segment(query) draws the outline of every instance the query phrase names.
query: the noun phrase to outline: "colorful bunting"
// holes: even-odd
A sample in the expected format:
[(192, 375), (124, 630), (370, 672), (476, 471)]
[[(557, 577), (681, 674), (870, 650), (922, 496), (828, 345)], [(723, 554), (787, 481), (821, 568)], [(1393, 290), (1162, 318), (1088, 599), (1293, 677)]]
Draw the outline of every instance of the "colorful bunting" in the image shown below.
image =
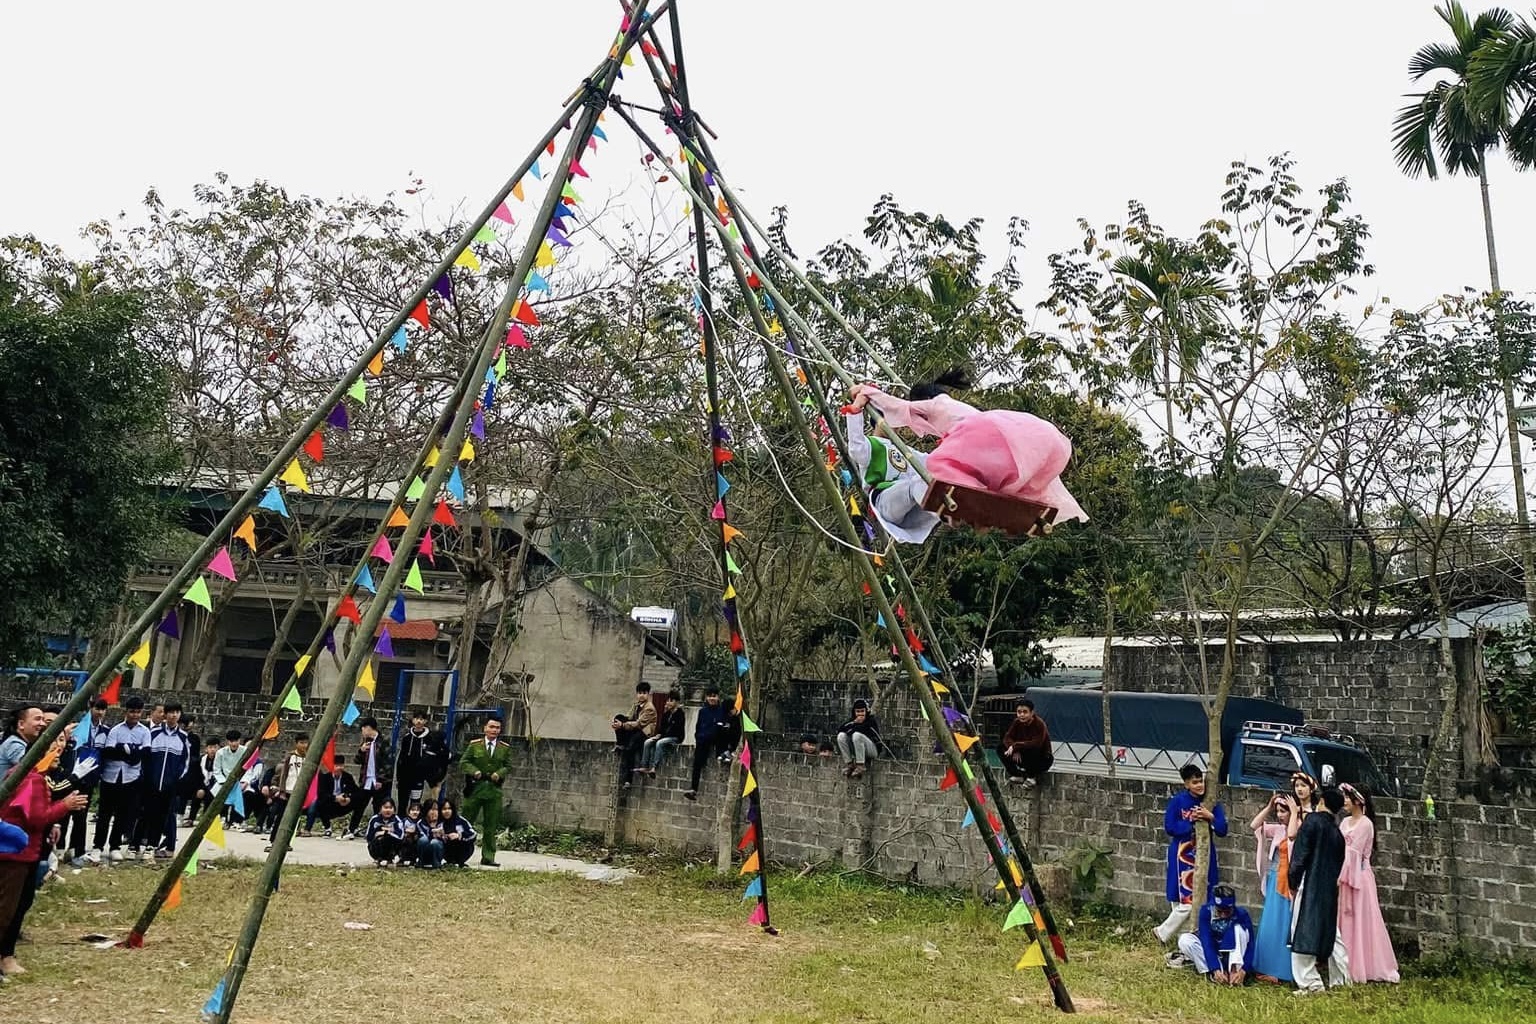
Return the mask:
[(304, 443), (302, 450), (313, 462), (323, 462), (324, 452), (324, 439), (322, 431), (316, 429)]
[(406, 620), (406, 605), (403, 597), (397, 593), (394, 604), (389, 615), (390, 619), (398, 623), (403, 624)]
[(410, 319), (414, 320), (424, 329), (430, 327), (430, 316), (428, 306), (426, 300), (422, 299), (410, 314)]
[(354, 701), (349, 700), (349, 704), (342, 717), (342, 723), (346, 726), (350, 726), (354, 724), (360, 716), (360, 710)]
[(398, 353), (403, 353), (406, 351), (408, 342), (406, 333), (403, 326), (400, 326), (391, 337), (391, 343)]
[(294, 673), (295, 678), (301, 678), (311, 663), (311, 657), (307, 653), (300, 656), (295, 662)]
[(349, 429), (349, 414), (344, 403), (338, 403), (327, 416), (327, 423), (334, 429), (345, 431)]
[(761, 731), (755, 722), (743, 712), (740, 716), (741, 720), (741, 726), (743, 733), (755, 733)]
[(173, 639), (180, 639), (179, 626), (175, 608), (170, 608), (157, 628), (158, 632)]
[(726, 517), (726, 513), (722, 502), (717, 500), (711, 512), (711, 519), (719, 521), (724, 521)]
[(301, 698), (296, 685), (290, 685), (286, 691), (281, 706), (282, 710), (297, 712), (302, 712), (303, 708)]
[(456, 465), (452, 470), (445, 486), (450, 495), (460, 502), (464, 502), (466, 498), (465, 486), (459, 469)]
[(172, 887), (163, 904), (163, 910), (170, 911), (180, 908), (182, 901), (182, 883), (179, 877)]
[(206, 581), (203, 577), (199, 576), (182, 596), (184, 600), (197, 605), (208, 611), (212, 612), (211, 598)]
[(440, 499), (434, 509), (432, 523), (456, 529), (457, 523), (448, 505)]
[(726, 559), (726, 565), (727, 571), (733, 574), (741, 574), (742, 571), (729, 552), (727, 550)]
[(305, 809), (309, 809), (315, 805), (318, 798), (318, 791), (319, 775), (313, 776), (307, 793), (302, 805)]
[(425, 494), (425, 482), (419, 475), (414, 477), (407, 489), (405, 499), (409, 501), (417, 501)]
[(231, 790), (229, 795), (226, 799), (226, 805), (232, 807), (235, 813), (244, 818), (246, 813), (243, 792), (238, 785)]
[(1045, 961), (1044, 955), (1040, 946), (1037, 942), (1029, 945), (1021, 958), (1015, 965), (1015, 970), (1021, 970), (1028, 967), (1045, 967)]
[(380, 558), (387, 564), (393, 563), (394, 553), (386, 535), (381, 534), (378, 538), (370, 551), (370, 557)]
[(233, 537), (243, 541), (252, 554), (256, 553), (255, 523), (253, 516), (247, 515), (240, 525), (233, 533)]
[(281, 493), (274, 484), (264, 494), (259, 503), (258, 507), (271, 511), (285, 518), (290, 515)]
[(540, 326), (541, 322), (531, 304), (520, 300), (515, 305), (514, 314), (515, 318), (524, 325), (532, 327)]
[(458, 458), (460, 462), (473, 462), (477, 456), (476, 449), (470, 440), (466, 438), (463, 443)]
[(524, 201), (525, 195), (523, 185), (521, 179), (512, 187), (512, 195), (519, 201)]
[(184, 869), (184, 875), (190, 877), (195, 876), (198, 872), (198, 851), (194, 850)]
[(419, 594), (424, 594), (424, 585), (420, 568), (419, 563), (413, 560), (410, 569), (404, 582), (404, 586), (409, 589), (413, 590)]
[[(757, 787), (757, 783), (754, 774), (749, 770), (747, 770), (742, 796), (747, 798)], [(747, 873), (745, 868), (742, 873)]]
[(394, 508), (386, 524), (386, 529), (399, 528), (404, 528), (409, 526), (409, 517), (404, 513), (403, 508), (397, 505)]
[(578, 161), (573, 160), (570, 165), (570, 171), (573, 177), (580, 177), (588, 178), (591, 176), (582, 167)]
[(387, 627), (382, 629), (375, 647), (375, 652), (382, 657), (393, 658), (396, 656), (392, 645), (392, 639)]
[(767, 907), (765, 902), (759, 901), (755, 906), (747, 922), (752, 925), (766, 927), (768, 919), (767, 916)]
[[(275, 717), (268, 722), (268, 724), (261, 737), (262, 741), (270, 740), (277, 738), (280, 733), (280, 724), (277, 718)], [(259, 757), (259, 751), (254, 751), (253, 756)]]
[(722, 527), (723, 542), (728, 544), (735, 538), (744, 536), (743, 532), (726, 522)]
[(761, 898), (764, 894), (764, 885), (762, 877), (760, 873), (749, 885), (744, 892), (742, 899), (743, 901), (753, 898)]
[(736, 655), (735, 664), (738, 676), (745, 675), (750, 667), (749, 659), (743, 655)]
[(971, 747), (980, 742), (980, 736), (961, 734), (956, 734), (954, 738), (957, 745), (960, 749), (962, 753), (968, 751)]
[(1003, 925), (1003, 930), (1007, 931), (1021, 926), (1032, 918), (1030, 908), (1024, 900), (1020, 898), (1011, 909)]
[(356, 689), (363, 691), (370, 700), (374, 695), (376, 687), (376, 678), (372, 668), (371, 659), (363, 661), (356, 683)]
[(464, 267), (473, 272), (478, 272), (481, 267), (481, 261), (470, 248), (466, 248), (455, 258), (454, 265)]
[(493, 214), (493, 217), (501, 220), (510, 225), (515, 225), (515, 221), (510, 212), (505, 202), (501, 202)]
[(438, 294), (446, 301), (451, 301), (453, 297), (453, 288), (450, 274), (445, 272), (433, 283), (433, 290)]
[(717, 498), (722, 499), (729, 490), (731, 486), (729, 482), (723, 475), (717, 474)]
[(382, 349), (373, 354), (366, 368), (368, 373), (377, 376), (382, 374), (384, 366)]
[(368, 566), (364, 565), (360, 570), (355, 580), (356, 586), (361, 588), (372, 594), (376, 593), (376, 586), (370, 570)]
[(953, 768), (946, 768), (946, 772), (941, 782), (939, 787), (941, 791), (947, 790), (958, 785), (958, 778)]
[[(101, 695), (111, 706), (120, 703), (121, 695), (122, 674), (115, 674), (113, 679), (103, 691)], [(142, 668), (147, 667), (148, 659), (148, 647), (147, 643), (135, 652), (135, 657), (142, 653), (144, 662), (138, 666)], [(133, 663), (133, 658), (130, 658), (130, 663)]]
[[(482, 411), (477, 408), (474, 413), (471, 423), (470, 430), (471, 435), (483, 441), (485, 434), (484, 420)], [(523, 347), (527, 347), (525, 338)], [(509, 332), (509, 342), (511, 339)]]
[(354, 400), (360, 405), (366, 405), (367, 401), (367, 386), (365, 378), (359, 378), (348, 388), (347, 395)]
[(336, 618), (345, 619), (356, 625), (360, 624), (361, 618), (360, 610), (355, 599), (350, 593), (342, 597), (336, 609)]
[(218, 1017), (223, 1011), (226, 986), (225, 980), (221, 979), (201, 1009), (202, 1015), (206, 1018)]
[(297, 459), (292, 459), (279, 478), (283, 481), (298, 490), (307, 493), (311, 490), (306, 474)]
[[(728, 584), (726, 589), (723, 595), (723, 599), (728, 602), (736, 598), (737, 595), (733, 584)], [(727, 606), (727, 618), (732, 618), (730, 611), (729, 606)]]
[(435, 566), (435, 550), (431, 531), (430, 527), (425, 533), (418, 549), (418, 555), (428, 560), (429, 564)]
[[(473, 241), (487, 244), (499, 241), (495, 230), (487, 223), (481, 227), (474, 236)], [(507, 212), (506, 221), (511, 222), (510, 214), (503, 203), (493, 216)]]
[(550, 285), (546, 278), (534, 271), (530, 271), (529, 275), (525, 283), (526, 290), (531, 294), (536, 292), (543, 293), (549, 293), (551, 289)]
[(221, 819), (216, 815), (203, 836), (206, 841), (220, 848), (226, 848), (227, 844), (225, 834), (225, 830)]
[(756, 843), (757, 837), (757, 825), (749, 825), (737, 845), (737, 851), (744, 851), (747, 847)]
[(333, 734), (327, 743), (322, 753), (320, 761), (320, 766), (323, 771), (327, 773), (331, 772), (334, 768), (336, 764), (336, 757), (335, 738)]

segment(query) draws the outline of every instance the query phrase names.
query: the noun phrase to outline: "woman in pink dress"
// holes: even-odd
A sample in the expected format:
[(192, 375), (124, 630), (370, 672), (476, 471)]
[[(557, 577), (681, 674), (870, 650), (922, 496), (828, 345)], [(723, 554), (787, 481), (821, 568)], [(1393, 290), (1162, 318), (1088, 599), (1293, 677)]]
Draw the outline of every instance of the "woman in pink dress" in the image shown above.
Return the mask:
[(1374, 814), (1369, 796), (1347, 782), (1338, 787), (1344, 796), (1346, 814), (1339, 827), (1346, 841), (1345, 863), (1340, 876), (1339, 935), (1348, 952), (1349, 972), (1352, 981), (1359, 983), (1375, 981), (1395, 983), (1399, 981), (1398, 966), (1380, 909), (1376, 882), (1371, 863), (1374, 849)]
[(1049, 422), (1029, 414), (1010, 410), (980, 410), (949, 395), (948, 388), (968, 386), (963, 372), (952, 371), (934, 381), (911, 388), (912, 401), (896, 398), (867, 383), (853, 387), (850, 411), (872, 403), (892, 427), (907, 427), (919, 436), (939, 436), (940, 442), (926, 458), (926, 466), (935, 480), (1036, 502), (1058, 510), (1055, 522), (1089, 518), (1058, 478), (1073, 454), (1070, 440)]

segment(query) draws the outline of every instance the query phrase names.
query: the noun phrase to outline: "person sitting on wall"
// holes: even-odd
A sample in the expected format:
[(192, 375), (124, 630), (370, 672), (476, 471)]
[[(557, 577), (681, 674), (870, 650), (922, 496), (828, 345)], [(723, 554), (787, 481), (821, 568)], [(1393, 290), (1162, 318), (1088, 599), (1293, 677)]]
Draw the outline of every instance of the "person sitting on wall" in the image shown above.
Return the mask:
[(684, 794), (686, 799), (696, 800), (703, 767), (712, 756), (722, 763), (728, 763), (734, 748), (739, 715), (732, 706), (723, 703), (718, 688), (711, 687), (705, 691), (704, 700), (696, 719), (694, 736), (695, 748), (689, 788)]
[(635, 770), (646, 740), (656, 734), (658, 717), (655, 705), (651, 697), (651, 685), (643, 680), (635, 687), (635, 702), (628, 716), (615, 716), (613, 725), (615, 732), (615, 741), (620, 753), (619, 779), (623, 788), (630, 788), (630, 776)]
[(867, 762), (876, 758), (880, 739), (878, 720), (869, 710), (868, 703), (862, 699), (854, 700), (852, 708), (852, 718), (841, 726), (835, 739), (845, 763), (844, 774), (851, 778), (860, 778), (865, 774)]
[(1249, 913), (1236, 905), (1235, 891), (1232, 886), (1223, 884), (1214, 887), (1209, 901), (1201, 907), (1196, 932), (1179, 935), (1178, 951), (1190, 961), (1196, 972), (1205, 976), (1214, 983), (1241, 986), (1253, 977), (1255, 948), (1255, 929)]
[(1006, 730), (999, 745), (999, 751), (1010, 782), (1023, 782), (1027, 786), (1033, 786), (1048, 772), (1054, 761), (1052, 743), (1046, 722), (1035, 712), (1034, 702), (1022, 698), (1015, 704), (1015, 717)]
[(685, 733), (686, 713), (676, 692), (670, 691), (665, 694), (663, 709), (655, 734), (644, 741), (640, 765), (636, 773), (653, 777), (657, 774), (655, 769), (671, 748), (681, 744)]

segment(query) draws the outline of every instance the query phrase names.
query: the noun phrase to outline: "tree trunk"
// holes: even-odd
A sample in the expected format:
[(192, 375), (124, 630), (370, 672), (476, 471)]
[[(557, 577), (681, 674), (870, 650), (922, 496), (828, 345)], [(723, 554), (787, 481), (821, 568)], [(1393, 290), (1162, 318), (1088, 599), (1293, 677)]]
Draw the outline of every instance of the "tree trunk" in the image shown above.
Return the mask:
[(1421, 785), (1421, 797), (1435, 796), (1440, 789), (1439, 778), (1450, 738), (1454, 734), (1458, 701), (1458, 690), (1454, 657), (1449, 632), (1449, 607), (1437, 578), (1439, 559), (1432, 555), (1430, 573), (1427, 578), (1432, 600), (1435, 604), (1440, 635), (1438, 643), (1442, 681), (1440, 693), (1441, 711), (1431, 742)]
[[(1517, 521), (1520, 527), (1519, 535), (1525, 597), (1530, 617), (1536, 621), (1536, 538), (1531, 537), (1515, 392), (1507, 367), (1503, 362), (1503, 332), (1500, 326), (1501, 379)], [(1485, 153), (1480, 151), (1478, 170), (1491, 287), (1496, 299), (1501, 291)]]
[(1174, 385), (1172, 377), (1171, 356), (1172, 339), (1165, 336), (1162, 348), (1166, 440), (1169, 468), (1177, 464), (1177, 446), (1174, 430), (1174, 417), (1173, 404)]
[(264, 658), (260, 673), (261, 693), (274, 693), (274, 668), (280, 652), (286, 647), (288, 638), (297, 619), (304, 606), (308, 602), (309, 588), (309, 578), (307, 572), (300, 572), (298, 579), (298, 590), (279, 623), (271, 646)]
[(1105, 589), (1105, 633), (1103, 647), (1101, 678), (1101, 691), (1102, 739), (1108, 777), (1116, 778), (1116, 762), (1113, 751), (1112, 738), (1111, 701), (1110, 697), (1112, 682), (1110, 672), (1113, 639), (1115, 631), (1115, 614), (1114, 603), (1108, 587)]

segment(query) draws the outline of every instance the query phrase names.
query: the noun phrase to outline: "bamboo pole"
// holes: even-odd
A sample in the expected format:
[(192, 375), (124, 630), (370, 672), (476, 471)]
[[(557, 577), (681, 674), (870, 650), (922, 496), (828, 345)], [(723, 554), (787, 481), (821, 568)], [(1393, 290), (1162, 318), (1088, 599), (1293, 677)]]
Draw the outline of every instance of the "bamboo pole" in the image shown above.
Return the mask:
[[(837, 508), (837, 523), (870, 590), (870, 595), (886, 625), (887, 632), (952, 771), (962, 780), (965, 776), (963, 756), (905, 637), (868, 553), (863, 549), (837, 482), (822, 461), (820, 445), (810, 427), (777, 348), (769, 342), (766, 329), (760, 329), (760, 342), (794, 425), (818, 471), (817, 476), (829, 501)], [(996, 834), (989, 828), (985, 806), (979, 798), (979, 789), (962, 784), (958, 787), (1005, 888), (1016, 902), (1021, 897)], [(1047, 939), (1036, 930), (1031, 918), (1022, 925), (1027, 937), (1040, 951), (1042, 966), (1058, 1010), (1074, 1012), (1072, 1002)], [(740, 284), (745, 284), (746, 276), (741, 249), (718, 220), (711, 221)], [(619, 103), (612, 106), (650, 150), (664, 157), (657, 144)], [(704, 197), (685, 184), (697, 206), (706, 203)], [(773, 287), (762, 271), (758, 272), (766, 290)], [(749, 309), (758, 305), (749, 300)]]
[[(142, 948), (145, 935), (214, 821), (222, 812), (226, 802), (244, 774), (243, 766), (263, 743), (262, 736), (279, 717), (289, 689), (298, 685), (299, 674), (295, 671), (281, 688), (253, 731), (251, 739), (240, 748), (237, 763), (243, 767), (227, 777), (163, 871), (158, 886), (147, 901), (124, 944), (128, 948)], [(451, 412), (479, 382), (465, 370), (431, 431), (426, 436), (405, 479), (410, 481), (420, 473), (438, 437), (447, 425)], [(323, 646), (325, 636), (338, 622), (339, 598), (328, 610), (303, 656), (305, 665), (312, 664)], [(342, 590), (343, 596), (355, 595), (358, 575), (371, 559), (371, 554), (365, 554), (353, 570)], [(384, 515), (364, 551), (371, 552), (378, 539), (386, 534), (388, 516)], [(359, 636), (355, 642), (366, 643), (368, 638)]]
[[(472, 242), (532, 164), (529, 160), (507, 181), (458, 238), (424, 282), (415, 289), (338, 382), (287, 439), (255, 480), (237, 500), (112, 648), (105, 653), (87, 679), (9, 773), (0, 782), (0, 805), (4, 804), (47, 751), (54, 739), (78, 720), (107, 681), (136, 646), (140, 637), (158, 622), (167, 608), (180, 601), (181, 595), (244, 515), (253, 509), (267, 489), (367, 367), (430, 292), (435, 282), (452, 268), (455, 260)], [(568, 102), (564, 113), (541, 142), (540, 150), (557, 136), (566, 121), (580, 108), (585, 98)]]
[[(616, 80), (622, 59), (637, 37), (647, 0), (639, 0), (629, 28), (623, 32), (599, 72), (583, 86), (583, 109), (534, 222), (534, 227), (496, 312), (472, 359), (472, 380), (485, 376), (505, 332), (511, 310), (544, 240), (570, 172), (570, 164), (582, 155), (602, 107)], [(228, 1022), (302, 808), (303, 796), (288, 801), (222, 983), (224, 995), (212, 1020), (218, 1024)], [(446, 454), (431, 471), (423, 499), (417, 503), (398, 548), (409, 555), (399, 556), (389, 565), (380, 584), (380, 592), (395, 592), (429, 516), (430, 500), (444, 485), (466, 432), (473, 407), (472, 393), (459, 402), (442, 445)], [(317, 771), (323, 749), (334, 731), (344, 706), (351, 700), (351, 687), (365, 659), (373, 656), (368, 644), (355, 644), (342, 668), (339, 686), (317, 724), (315, 741), (303, 762), (294, 793), (305, 794)], [(385, 601), (372, 601), (362, 618), (359, 634), (370, 637), (383, 615)]]

